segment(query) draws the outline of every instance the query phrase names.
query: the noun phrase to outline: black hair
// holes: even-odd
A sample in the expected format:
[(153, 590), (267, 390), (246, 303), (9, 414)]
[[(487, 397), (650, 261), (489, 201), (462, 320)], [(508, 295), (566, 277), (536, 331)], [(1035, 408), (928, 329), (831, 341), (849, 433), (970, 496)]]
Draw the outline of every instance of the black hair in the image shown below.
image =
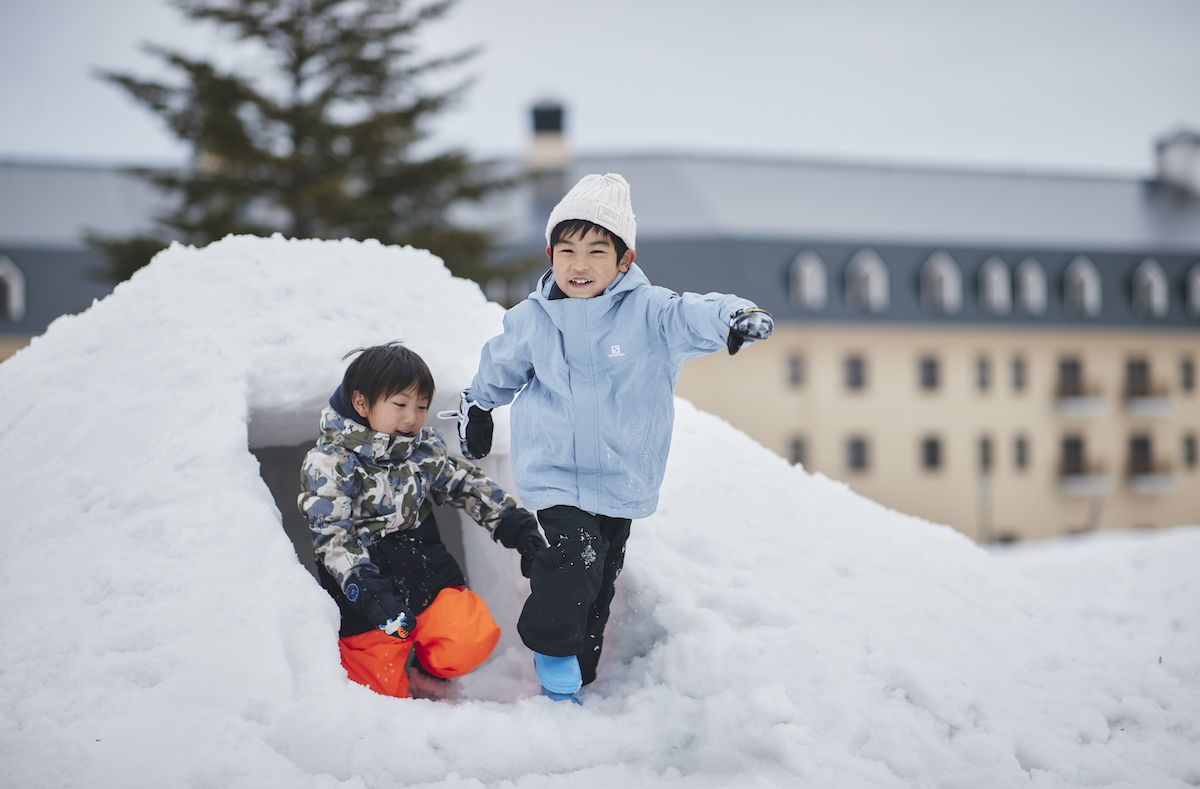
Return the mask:
[(599, 231), (612, 242), (616, 250), (616, 255), (618, 262), (622, 260), (628, 248), (627, 244), (618, 236), (607, 228), (586, 220), (578, 219), (560, 221), (553, 229), (550, 238), (551, 249), (566, 236), (585, 236), (588, 232), (595, 230)]
[(351, 362), (344, 374), (341, 388), (348, 403), (356, 391), (361, 392), (369, 404), (375, 404), (379, 399), (389, 397), (415, 384), (420, 398), (432, 399), (435, 389), (433, 376), (425, 362), (421, 357), (397, 340), (386, 344), (351, 350), (344, 356), (343, 360), (355, 354), (361, 354)]

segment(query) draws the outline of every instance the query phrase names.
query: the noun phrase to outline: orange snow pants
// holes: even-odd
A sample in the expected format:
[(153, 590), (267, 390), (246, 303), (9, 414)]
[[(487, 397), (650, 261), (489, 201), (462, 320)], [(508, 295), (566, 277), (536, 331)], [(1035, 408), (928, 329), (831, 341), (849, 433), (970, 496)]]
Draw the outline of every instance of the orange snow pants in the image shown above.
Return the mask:
[(430, 674), (447, 679), (459, 677), (475, 669), (486, 660), (499, 640), (500, 631), (482, 598), (464, 587), (449, 587), (440, 591), (427, 609), (417, 616), (417, 623), (409, 639), (401, 640), (376, 630), (338, 640), (341, 660), (350, 679), (383, 695), (406, 698), (410, 695), (405, 665), (409, 653), (415, 646), (417, 659)]

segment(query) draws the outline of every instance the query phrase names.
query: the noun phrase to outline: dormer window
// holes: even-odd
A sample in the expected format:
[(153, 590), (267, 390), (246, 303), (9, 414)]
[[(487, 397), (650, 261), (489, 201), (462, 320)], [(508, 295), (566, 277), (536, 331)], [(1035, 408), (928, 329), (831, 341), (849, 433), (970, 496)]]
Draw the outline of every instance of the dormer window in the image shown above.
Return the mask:
[(1047, 282), (1044, 270), (1037, 260), (1031, 257), (1023, 259), (1016, 269), (1016, 289), (1017, 305), (1023, 312), (1033, 315), (1040, 315), (1045, 313), (1047, 308)]
[(792, 303), (808, 310), (818, 311), (824, 308), (828, 300), (827, 273), (824, 261), (815, 253), (806, 251), (802, 253), (793, 260), (790, 271), (790, 287)]
[(24, 276), (20, 269), (6, 256), (0, 256), (0, 322), (19, 322), (25, 317), (25, 281)]
[(922, 268), (920, 276), (920, 291), (922, 305), (928, 309), (941, 314), (953, 314), (960, 311), (962, 303), (962, 292), (961, 273), (956, 262), (948, 253), (940, 251), (930, 256)]
[(883, 259), (873, 249), (864, 249), (857, 253), (848, 264), (846, 277), (847, 301), (851, 307), (874, 313), (880, 313), (888, 308), (890, 300), (889, 293), (890, 289), (888, 271)]
[(1155, 259), (1146, 257), (1134, 272), (1133, 281), (1133, 302), (1135, 310), (1141, 315), (1158, 318), (1166, 317), (1168, 309), (1168, 289), (1166, 275)]
[(1102, 303), (1101, 283), (1098, 271), (1088, 256), (1079, 255), (1069, 264), (1064, 275), (1064, 290), (1065, 306), (1070, 313), (1083, 317), (1094, 317), (1100, 314)]
[(1008, 267), (1000, 257), (991, 257), (985, 261), (980, 271), (979, 280), (979, 296), (980, 304), (984, 312), (995, 315), (1009, 314), (1012, 309), (1012, 290)]

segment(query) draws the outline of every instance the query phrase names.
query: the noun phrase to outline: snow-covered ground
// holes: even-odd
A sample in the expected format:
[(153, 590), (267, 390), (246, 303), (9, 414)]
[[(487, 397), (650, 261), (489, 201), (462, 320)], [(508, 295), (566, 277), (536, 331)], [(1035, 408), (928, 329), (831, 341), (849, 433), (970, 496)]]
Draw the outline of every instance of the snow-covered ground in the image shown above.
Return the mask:
[[(85, 314), (58, 320), (27, 349), (0, 366), (0, 615), (0, 784), (17, 787), (752, 786), (859, 787), (1182, 787), (1200, 783), (1200, 528), (1097, 537), (1047, 546), (984, 551), (954, 531), (887, 510), (826, 478), (791, 467), (723, 422), (680, 401), (672, 457), (659, 513), (635, 524), (599, 678), (579, 708), (537, 698), (530, 657), (511, 636), (523, 586), (514, 557), (473, 528), (466, 536), (468, 572), (509, 633), (496, 656), (467, 680), (457, 703), (387, 699), (347, 682), (337, 660), (335, 607), (297, 561), (249, 447), (292, 444), (315, 436), (316, 414), (341, 374), (340, 356), (357, 345), (402, 338), (428, 359), (440, 386), (434, 409), (447, 407), (472, 374), (480, 344), (499, 329), (501, 311), (427, 253), (369, 243), (231, 238), (203, 249), (173, 248)], [(505, 477), (504, 440), (488, 468)]]

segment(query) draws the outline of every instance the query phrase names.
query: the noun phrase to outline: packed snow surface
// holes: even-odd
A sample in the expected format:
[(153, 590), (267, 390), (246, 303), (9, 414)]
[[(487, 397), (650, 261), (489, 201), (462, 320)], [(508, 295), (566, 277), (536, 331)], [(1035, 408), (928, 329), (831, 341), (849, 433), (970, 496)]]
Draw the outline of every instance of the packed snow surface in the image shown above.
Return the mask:
[[(672, 457), (658, 514), (635, 523), (599, 678), (578, 707), (538, 698), (529, 655), (512, 636), (524, 587), (514, 557), (472, 526), (467, 538), (468, 572), (509, 633), (499, 652), (470, 678), (457, 702), (385, 699), (347, 681), (338, 661), (336, 608), (296, 559), (250, 449), (314, 438), (318, 411), (342, 373), (341, 355), (355, 346), (402, 338), (429, 361), (440, 387), (433, 409), (448, 408), (473, 373), (481, 343), (500, 329), (501, 310), (426, 252), (362, 243), (232, 237), (203, 249), (174, 247), (82, 315), (63, 318), (0, 369), (0, 495), (4, 541), (0, 557), (0, 782), (8, 786), (209, 787), (563, 786), (1048, 787), (1179, 787), (1200, 785), (1200, 529), (1094, 538), (1052, 548), (985, 552), (954, 531), (887, 510), (828, 479), (791, 466), (721, 421), (679, 401)], [(504, 440), (489, 467), (504, 477)]]

